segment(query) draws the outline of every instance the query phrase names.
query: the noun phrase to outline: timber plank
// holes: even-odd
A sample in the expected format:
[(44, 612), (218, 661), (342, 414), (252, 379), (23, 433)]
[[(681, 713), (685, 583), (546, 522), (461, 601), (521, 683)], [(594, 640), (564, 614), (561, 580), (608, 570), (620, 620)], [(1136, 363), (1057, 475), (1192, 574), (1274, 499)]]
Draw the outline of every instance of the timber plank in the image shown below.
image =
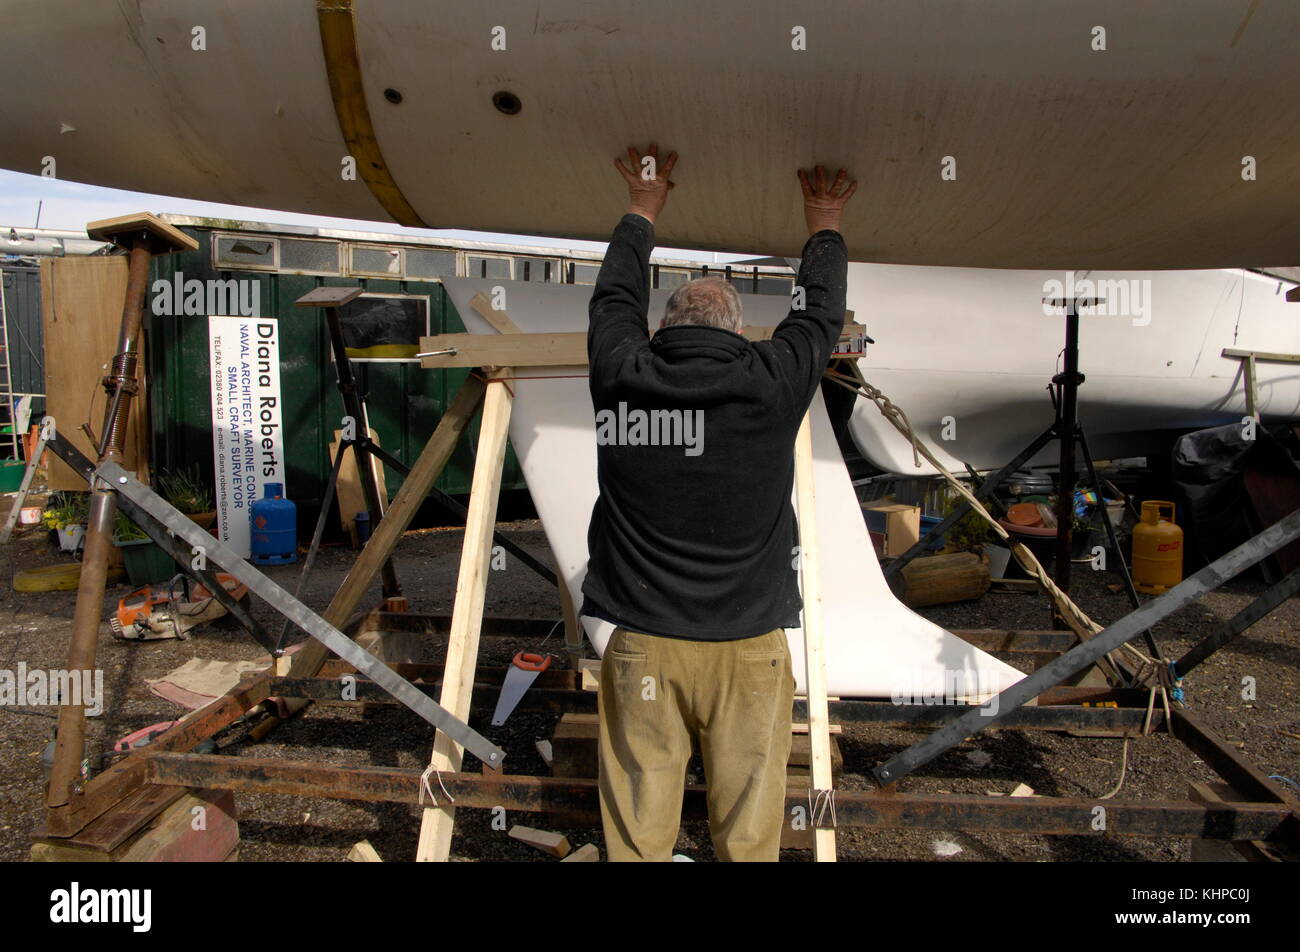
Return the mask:
[[(455, 717), (466, 720), (470, 712), (494, 530), (513, 396), (506, 383), (488, 387), (484, 400), (451, 625), (449, 633), (440, 705)], [(424, 806), (416, 861), (445, 861), (449, 856), (455, 809), (448, 804)], [(463, 749), (440, 730), (436, 735), (430, 766), (435, 771), (460, 771)], [(489, 377), (510, 377), (510, 368), (496, 368), (488, 372)]]

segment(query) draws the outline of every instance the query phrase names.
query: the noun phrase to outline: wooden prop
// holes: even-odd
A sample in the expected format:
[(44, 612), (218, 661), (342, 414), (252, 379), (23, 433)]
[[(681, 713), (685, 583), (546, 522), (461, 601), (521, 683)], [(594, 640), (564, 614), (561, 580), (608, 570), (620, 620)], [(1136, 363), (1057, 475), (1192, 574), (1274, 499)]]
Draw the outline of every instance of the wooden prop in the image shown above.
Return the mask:
[[(833, 773), (823, 642), (823, 625), (813, 470), (813, 459), (810, 415), (806, 413), (797, 436), (795, 446), (795, 478), (800, 542), (803, 609), (803, 631), (810, 752), (810, 783), (814, 801), (810, 806), (810, 822), (820, 823), (833, 815)], [(836, 858), (835, 828), (817, 824), (814, 828), (814, 855), (817, 862), (834, 862)]]
[[(484, 400), (467, 517), (446, 657), (440, 704), (463, 720), (469, 717), (492, 545), (513, 397), (512, 384), (504, 379), (513, 376), (510, 367), (484, 367), (489, 383)], [(454, 824), (454, 808), (444, 798), (435, 805), (426, 803), (421, 820), (416, 861), (447, 861)], [(429, 766), (430, 772), (460, 771), (463, 749), (441, 732), (437, 733)], [(486, 296), (479, 293), (472, 302), (474, 308), (502, 334), (520, 333), (504, 310), (493, 310)], [(429, 790), (441, 797), (437, 783), (428, 783)]]
[(917, 559), (907, 565), (899, 575), (890, 580), (891, 587), (899, 598), (911, 608), (915, 608), (981, 598), (991, 585), (988, 567), (978, 556), (970, 552), (960, 552)]
[[(502, 311), (492, 311), (488, 298), (480, 291), (471, 301), (473, 308), (500, 332), (499, 336), (458, 333), (421, 337), (419, 348), (422, 368), (437, 369), (489, 366), (528, 367), (551, 366), (585, 366), (588, 361), (586, 332), (571, 332), (523, 333), (519, 329), (504, 331), (495, 323)], [(744, 326), (741, 335), (752, 341), (769, 340), (775, 330), (774, 326)], [(859, 339), (863, 326), (853, 323), (853, 310), (846, 310), (844, 344)]]

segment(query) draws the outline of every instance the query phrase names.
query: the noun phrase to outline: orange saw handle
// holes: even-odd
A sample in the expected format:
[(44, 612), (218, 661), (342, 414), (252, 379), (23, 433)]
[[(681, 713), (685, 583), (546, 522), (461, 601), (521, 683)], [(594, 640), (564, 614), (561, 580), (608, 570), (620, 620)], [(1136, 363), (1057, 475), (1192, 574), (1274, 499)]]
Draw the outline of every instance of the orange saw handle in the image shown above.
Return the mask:
[(547, 670), (552, 660), (550, 655), (543, 656), (538, 654), (521, 651), (514, 655), (512, 662), (515, 666), (525, 671), (540, 672)]

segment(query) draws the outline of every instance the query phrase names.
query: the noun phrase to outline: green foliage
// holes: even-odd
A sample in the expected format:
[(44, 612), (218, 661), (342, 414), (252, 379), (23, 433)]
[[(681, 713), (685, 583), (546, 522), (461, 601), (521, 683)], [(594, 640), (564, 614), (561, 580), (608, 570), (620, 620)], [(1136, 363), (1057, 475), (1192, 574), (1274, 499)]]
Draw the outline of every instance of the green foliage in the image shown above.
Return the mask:
[(214, 508), (212, 491), (201, 482), (197, 465), (183, 469), (166, 472), (159, 475), (158, 482), (161, 493), (176, 509), (185, 514), (194, 514), (210, 512)]
[[(984, 518), (972, 509), (968, 512), (949, 529), (946, 535), (946, 543), (958, 552), (980, 552), (983, 546), (989, 539), (989, 527)], [(944, 504), (944, 516), (950, 515), (963, 502), (962, 497), (953, 495)]]
[(119, 510), (115, 514), (114, 530), (113, 537), (115, 542), (122, 542), (148, 538), (147, 534)]
[(42, 523), (49, 529), (63, 529), (75, 525), (83, 525), (87, 523), (89, 505), (88, 494), (81, 492), (60, 492), (53, 493), (42, 512)]

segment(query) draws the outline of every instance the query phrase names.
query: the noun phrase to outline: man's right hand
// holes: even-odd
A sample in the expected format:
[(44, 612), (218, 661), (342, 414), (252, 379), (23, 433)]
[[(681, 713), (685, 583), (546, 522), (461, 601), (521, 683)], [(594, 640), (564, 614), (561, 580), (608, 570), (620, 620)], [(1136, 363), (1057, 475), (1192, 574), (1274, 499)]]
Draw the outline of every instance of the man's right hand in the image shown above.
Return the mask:
[(843, 207), (857, 189), (857, 182), (853, 181), (841, 190), (848, 173), (843, 169), (839, 169), (833, 182), (827, 187), (825, 168), (819, 165), (813, 170), (813, 178), (811, 182), (807, 173), (801, 169), (797, 172), (803, 193), (805, 218), (810, 235), (825, 229), (839, 231)]
[(614, 159), (614, 163), (627, 184), (629, 192), (628, 212), (645, 218), (653, 224), (666, 203), (668, 191), (676, 186), (669, 178), (677, 160), (677, 152), (671, 152), (663, 163), (659, 166), (657, 145), (652, 143), (645, 157), (641, 156), (635, 147), (629, 146), (627, 151), (630, 167), (624, 166), (620, 159)]

